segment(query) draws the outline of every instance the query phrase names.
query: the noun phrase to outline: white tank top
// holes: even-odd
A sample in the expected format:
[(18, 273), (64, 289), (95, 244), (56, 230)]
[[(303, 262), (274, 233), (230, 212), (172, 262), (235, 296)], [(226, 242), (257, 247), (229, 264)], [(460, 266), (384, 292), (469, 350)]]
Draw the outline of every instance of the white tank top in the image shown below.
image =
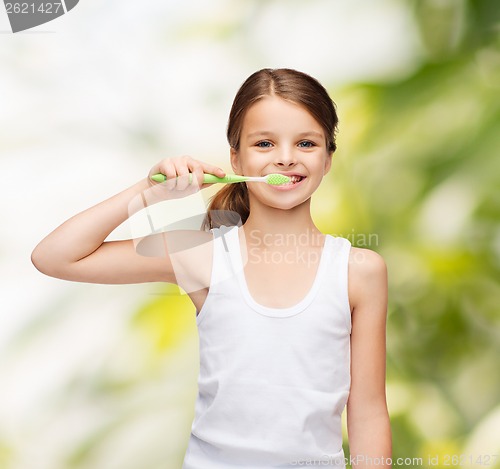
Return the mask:
[(351, 318), (347, 287), (348, 260), (351, 243), (345, 238), (327, 235), (312, 288), (298, 304), (287, 308), (271, 308), (258, 304), (250, 295), (244, 274), (237, 226), (211, 229), (214, 239), (212, 272), (208, 296), (196, 320), (199, 336), (200, 367), (195, 412), (190, 438), (182, 469), (249, 469), (279, 467), (288, 468), (315, 465), (345, 468), (342, 441), (341, 415), (347, 402), (350, 388), (350, 346)]

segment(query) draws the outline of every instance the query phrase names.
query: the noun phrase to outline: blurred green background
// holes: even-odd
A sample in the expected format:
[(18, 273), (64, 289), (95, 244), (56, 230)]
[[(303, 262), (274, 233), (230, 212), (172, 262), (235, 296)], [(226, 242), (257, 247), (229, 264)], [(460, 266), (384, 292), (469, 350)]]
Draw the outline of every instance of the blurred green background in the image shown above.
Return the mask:
[[(0, 469), (179, 469), (187, 446), (196, 391), (198, 349), (194, 307), (176, 286), (159, 284), (114, 286), (75, 284), (45, 277), (34, 270), (28, 258), (36, 243), (65, 219), (139, 181), (160, 158), (186, 153), (230, 169), (224, 132), (231, 101), (239, 85), (252, 72), (263, 67), (294, 67), (317, 77), (329, 90), (338, 107), (341, 124), (333, 167), (313, 199), (314, 218), (322, 231), (349, 238), (355, 246), (377, 250), (387, 261), (390, 281), (387, 346), (387, 390), (393, 437), (393, 460), (410, 467), (500, 467), (500, 160), (498, 156), (500, 128), (500, 9), (496, 0), (247, 1), (128, 2), (81, 3), (67, 15), (28, 33), (9, 35), (5, 16), (1, 36), (0, 177), (3, 198), (0, 261), (3, 288), (0, 334)], [(124, 225), (111, 235), (117, 239), (130, 233)]]

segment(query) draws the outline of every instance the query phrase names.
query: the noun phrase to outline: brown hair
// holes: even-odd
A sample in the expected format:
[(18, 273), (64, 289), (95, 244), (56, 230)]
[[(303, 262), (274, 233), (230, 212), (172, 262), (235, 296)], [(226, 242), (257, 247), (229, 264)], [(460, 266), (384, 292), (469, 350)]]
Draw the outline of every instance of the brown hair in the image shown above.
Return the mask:
[[(336, 150), (335, 138), (338, 124), (338, 118), (334, 103), (329, 96), (325, 88), (314, 78), (302, 72), (290, 69), (272, 69), (266, 68), (253, 73), (242, 85), (236, 95), (230, 113), (227, 130), (227, 139), (231, 148), (237, 151), (239, 148), (241, 131), (245, 114), (250, 107), (265, 96), (276, 96), (304, 107), (318, 122), (323, 128), (326, 138), (326, 148), (331, 156)], [(226, 185), (212, 197), (207, 214), (201, 226), (204, 231), (224, 225), (228, 226), (236, 225), (240, 217), (242, 225), (246, 222), (250, 211), (248, 192), (245, 184), (236, 183)]]

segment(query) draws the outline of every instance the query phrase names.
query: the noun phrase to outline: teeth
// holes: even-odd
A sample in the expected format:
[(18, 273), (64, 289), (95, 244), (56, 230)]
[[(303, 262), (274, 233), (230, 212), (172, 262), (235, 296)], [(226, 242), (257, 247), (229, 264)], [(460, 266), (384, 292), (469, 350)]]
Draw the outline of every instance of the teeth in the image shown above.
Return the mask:
[(290, 177), (290, 181), (281, 185), (292, 185), (299, 182), (301, 179), (301, 177), (299, 176), (288, 176)]

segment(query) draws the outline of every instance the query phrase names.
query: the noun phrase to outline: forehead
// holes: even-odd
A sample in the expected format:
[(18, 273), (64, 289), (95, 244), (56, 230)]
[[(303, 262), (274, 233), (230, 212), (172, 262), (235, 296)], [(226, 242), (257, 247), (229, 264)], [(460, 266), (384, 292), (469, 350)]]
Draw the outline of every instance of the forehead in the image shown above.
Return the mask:
[(255, 103), (247, 110), (243, 121), (242, 132), (242, 136), (259, 131), (264, 131), (280, 133), (283, 132), (299, 132), (314, 131), (324, 135), (323, 128), (319, 123), (306, 108), (296, 103), (285, 100), (275, 96), (266, 96)]

